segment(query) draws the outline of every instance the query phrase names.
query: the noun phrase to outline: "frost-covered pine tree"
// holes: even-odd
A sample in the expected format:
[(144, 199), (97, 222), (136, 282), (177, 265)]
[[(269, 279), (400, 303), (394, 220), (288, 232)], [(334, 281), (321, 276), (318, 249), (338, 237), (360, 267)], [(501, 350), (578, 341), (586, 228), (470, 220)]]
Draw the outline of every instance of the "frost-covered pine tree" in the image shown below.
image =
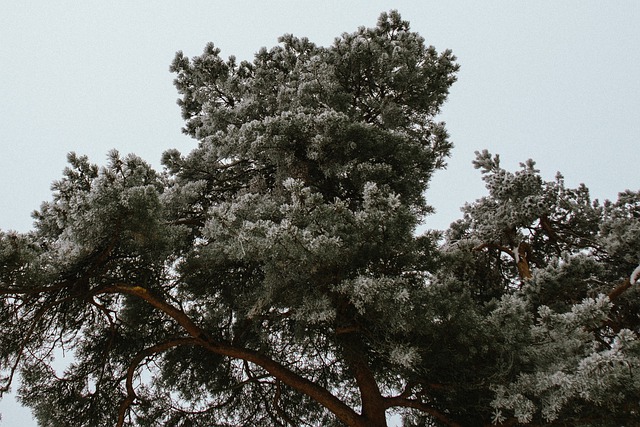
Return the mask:
[(487, 372), (480, 373), (469, 384), (477, 382), (480, 392), (488, 380), (492, 392), (487, 398), (493, 408), (492, 423), (500, 425), (572, 425), (605, 426), (635, 425), (640, 422), (640, 293), (636, 284), (640, 272), (640, 192), (624, 191), (616, 203), (591, 201), (587, 188), (567, 189), (560, 173), (552, 183), (542, 180), (532, 160), (520, 165), (522, 170), (512, 173), (501, 168), (499, 158), (485, 151), (476, 155), (475, 166), (482, 171), (490, 195), (464, 207), (464, 218), (451, 226), (442, 249), (447, 269), (433, 286), (448, 288), (450, 293), (459, 292), (474, 301), (463, 309), (478, 317), (477, 335), (468, 344), (485, 360), (491, 360)]
[[(72, 153), (62, 179), (55, 183), (53, 198), (35, 214), (35, 229), (27, 234), (0, 234), (0, 386), (5, 392), (20, 373), (19, 399), (32, 408), (42, 426), (130, 425), (143, 426), (386, 426), (389, 414), (400, 413), (406, 426), (465, 426), (495, 424), (617, 425), (638, 422), (640, 297), (633, 285), (640, 273), (640, 194), (626, 191), (616, 203), (591, 203), (586, 188), (566, 189), (561, 179), (544, 183), (531, 161), (515, 174), (501, 169), (497, 156), (479, 154), (475, 165), (483, 170), (490, 195), (464, 208), (465, 216), (444, 233), (415, 234), (416, 227), (431, 210), (423, 198), (432, 173), (443, 166), (451, 147), (443, 124), (435, 120), (459, 69), (451, 52), (429, 48), (396, 12), (382, 14), (376, 27), (342, 35), (326, 48), (286, 34), (276, 47), (259, 51), (252, 62), (224, 61), (211, 43), (200, 56), (189, 59), (179, 52), (172, 65), (187, 133), (197, 140), (197, 148), (185, 155), (171, 149), (163, 155), (164, 170), (158, 173), (138, 157), (111, 152), (107, 166), (99, 167)], [(60, 349), (73, 355), (73, 362), (60, 374), (51, 365)]]

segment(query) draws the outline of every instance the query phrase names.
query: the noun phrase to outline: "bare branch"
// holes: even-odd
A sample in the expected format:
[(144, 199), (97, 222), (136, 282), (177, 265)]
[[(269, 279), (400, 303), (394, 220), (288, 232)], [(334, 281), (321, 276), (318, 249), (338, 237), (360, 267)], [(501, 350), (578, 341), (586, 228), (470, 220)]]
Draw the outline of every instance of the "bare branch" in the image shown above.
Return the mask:
[(451, 419), (443, 413), (419, 400), (407, 398), (400, 396), (385, 398), (385, 407), (389, 408), (392, 407), (401, 407), (417, 409), (428, 414), (445, 425), (451, 427), (462, 427), (462, 425)]
[(248, 361), (264, 369), (276, 378), (296, 390), (307, 395), (336, 415), (343, 423), (356, 427), (366, 427), (367, 423), (361, 416), (325, 388), (307, 379), (265, 355), (253, 350), (233, 346), (227, 343), (216, 341), (195, 324), (187, 314), (166, 302), (160, 297), (140, 286), (134, 286), (122, 283), (119, 283), (96, 290), (95, 293), (118, 293), (132, 295), (142, 299), (175, 320), (194, 339), (194, 343), (214, 353), (229, 357)]
[(473, 248), (474, 251), (480, 251), (486, 248), (487, 249), (496, 249), (502, 252), (507, 254), (513, 258), (515, 259), (515, 256), (513, 252), (510, 248), (493, 243), (483, 243)]
[(126, 381), (127, 396), (121, 404), (119, 409), (118, 420), (116, 427), (122, 427), (129, 408), (134, 402), (137, 397), (133, 383), (133, 379), (136, 371), (140, 363), (146, 358), (152, 355), (171, 349), (171, 348), (183, 345), (196, 345), (197, 341), (192, 338), (179, 338), (170, 340), (145, 349), (138, 353), (131, 362), (127, 370)]

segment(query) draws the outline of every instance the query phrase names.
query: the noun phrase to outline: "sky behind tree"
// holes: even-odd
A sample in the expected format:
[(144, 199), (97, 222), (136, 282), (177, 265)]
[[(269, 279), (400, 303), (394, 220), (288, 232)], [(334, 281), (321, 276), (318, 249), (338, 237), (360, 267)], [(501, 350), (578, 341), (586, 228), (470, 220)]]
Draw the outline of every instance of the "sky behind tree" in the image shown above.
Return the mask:
[[(639, 188), (640, 90), (640, 4), (631, 0), (609, 3), (594, 1), (535, 2), (485, 1), (303, 1), (281, 0), (266, 1), (112, 2), (58, 0), (54, 2), (40, 1), (5, 2), (0, 9), (0, 141), (3, 151), (0, 161), (2, 211), (0, 229), (27, 232), (32, 226), (31, 212), (50, 197), (50, 183), (60, 177), (69, 151), (88, 155), (93, 163), (104, 164), (107, 152), (114, 147), (124, 154), (134, 152), (159, 169), (161, 153), (172, 147), (188, 153), (197, 143), (180, 132), (182, 121), (168, 67), (178, 49), (190, 57), (198, 55), (210, 40), (227, 56), (250, 60), (259, 48), (277, 45), (277, 37), (285, 33), (303, 36), (320, 45), (330, 45), (339, 34), (353, 31), (359, 26), (374, 26), (380, 13), (395, 8), (436, 50), (452, 49), (462, 67), (441, 115), (455, 145), (448, 169), (437, 173), (426, 196), (438, 213), (426, 219), (424, 227), (442, 229), (460, 216), (459, 206), (486, 194), (479, 173), (471, 166), (474, 151), (485, 149), (500, 154), (507, 169), (517, 169), (518, 163), (532, 157), (548, 180), (561, 170), (569, 187), (585, 182), (595, 198), (614, 199), (619, 191)], [(7, 398), (0, 406), (4, 425), (29, 426), (29, 414)]]

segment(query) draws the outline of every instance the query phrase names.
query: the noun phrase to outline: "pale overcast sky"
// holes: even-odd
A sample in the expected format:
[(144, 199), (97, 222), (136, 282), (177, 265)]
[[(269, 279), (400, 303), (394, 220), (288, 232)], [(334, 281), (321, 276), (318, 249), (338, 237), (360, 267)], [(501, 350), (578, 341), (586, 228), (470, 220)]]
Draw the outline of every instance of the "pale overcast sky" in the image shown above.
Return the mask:
[[(455, 145), (448, 169), (437, 173), (427, 197), (438, 212), (426, 220), (426, 227), (442, 229), (460, 216), (458, 207), (485, 194), (479, 172), (472, 168), (473, 152), (486, 148), (501, 155), (504, 165), (514, 170), (520, 162), (532, 157), (549, 180), (560, 170), (571, 187), (584, 181), (594, 197), (614, 199), (619, 191), (640, 189), (640, 1), (426, 1), (341, 0), (312, 2), (300, 0), (244, 1), (115, 1), (73, 0), (0, 1), (0, 176), (0, 229), (27, 232), (32, 226), (31, 212), (50, 197), (50, 183), (60, 177), (69, 151), (88, 155), (94, 163), (103, 164), (108, 151), (114, 147), (124, 154), (134, 152), (158, 168), (162, 151), (174, 147), (186, 153), (197, 144), (180, 133), (182, 122), (168, 67), (177, 49), (191, 57), (199, 54), (209, 40), (222, 49), (222, 55), (248, 59), (262, 46), (275, 46), (278, 36), (287, 33), (308, 37), (319, 45), (330, 45), (335, 37), (363, 25), (374, 26), (380, 12), (395, 9), (437, 50), (452, 49), (462, 67), (442, 114)], [(35, 427), (27, 411), (6, 398), (0, 405), (4, 426)]]

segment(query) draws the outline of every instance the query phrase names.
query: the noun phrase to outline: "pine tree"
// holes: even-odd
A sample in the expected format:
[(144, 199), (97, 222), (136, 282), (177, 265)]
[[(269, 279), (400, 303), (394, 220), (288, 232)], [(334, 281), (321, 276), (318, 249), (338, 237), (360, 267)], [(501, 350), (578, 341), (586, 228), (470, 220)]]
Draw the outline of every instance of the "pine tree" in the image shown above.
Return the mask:
[(456, 279), (473, 286), (465, 288), (479, 305), (484, 324), (479, 328), (494, 336), (494, 342), (482, 350), (492, 352), (493, 364), (491, 394), (494, 424), (616, 426), (637, 424), (640, 419), (640, 380), (637, 375), (640, 368), (640, 293), (635, 285), (640, 274), (640, 192), (627, 191), (620, 193), (617, 203), (592, 201), (584, 184), (575, 189), (566, 188), (561, 173), (552, 182), (544, 182), (531, 159), (521, 165), (521, 170), (512, 174), (501, 167), (499, 156), (492, 156), (486, 150), (477, 154), (474, 165), (482, 171), (490, 195), (464, 207), (464, 218), (452, 225), (443, 248), (457, 268), (451, 270)]
[[(633, 285), (640, 273), (640, 194), (627, 191), (616, 202), (592, 203), (586, 188), (567, 189), (561, 177), (546, 183), (530, 160), (515, 174), (502, 169), (497, 156), (479, 152), (475, 165), (482, 170), (490, 195), (464, 207), (464, 217), (444, 233), (432, 231), (417, 236), (416, 227), (432, 209), (423, 198), (432, 174), (443, 167), (452, 147), (443, 123), (435, 120), (459, 69), (451, 52), (429, 47), (395, 11), (381, 15), (376, 26), (340, 36), (330, 47), (320, 47), (303, 38), (285, 34), (276, 48), (259, 50), (252, 62), (221, 59), (220, 50), (210, 43), (201, 55), (191, 59), (178, 52), (171, 66), (185, 123), (183, 131), (197, 140), (197, 147), (186, 156), (173, 149), (163, 155), (164, 171), (156, 172), (139, 157), (111, 152), (106, 166), (92, 165), (86, 157), (71, 154), (62, 178), (53, 185), (54, 196), (35, 213), (35, 230), (25, 234), (3, 232), (0, 236), (0, 365), (2, 390), (7, 391), (16, 375), (21, 375), (20, 397), (44, 426), (128, 425), (149, 426), (244, 426), (313, 425), (386, 426), (388, 414), (401, 413), (405, 426), (563, 423), (577, 425), (617, 425), (639, 420), (640, 297)], [(51, 361), (61, 349), (74, 355), (62, 374)]]

